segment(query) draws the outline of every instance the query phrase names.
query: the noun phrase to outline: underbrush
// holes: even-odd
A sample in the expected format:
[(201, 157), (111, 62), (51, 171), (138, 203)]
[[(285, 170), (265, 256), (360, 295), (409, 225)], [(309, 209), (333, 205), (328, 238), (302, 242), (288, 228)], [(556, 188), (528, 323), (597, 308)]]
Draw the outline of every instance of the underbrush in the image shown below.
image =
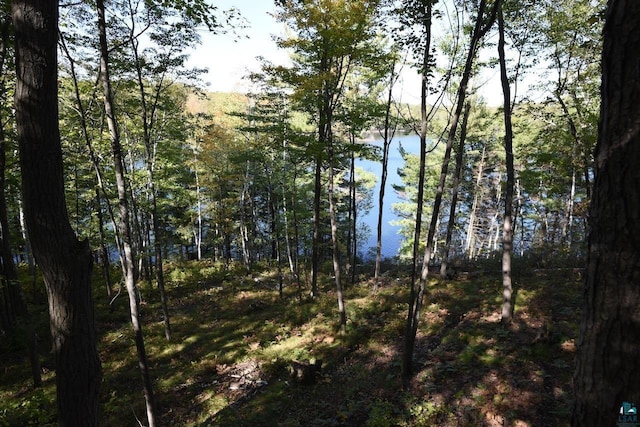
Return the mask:
[[(141, 312), (160, 420), (163, 425), (282, 426), (432, 426), (483, 425), (556, 426), (567, 424), (572, 396), (571, 383), (582, 285), (579, 277), (532, 274), (516, 275), (516, 308), (512, 324), (506, 327), (499, 322), (500, 284), (494, 274), (471, 275), (451, 281), (431, 281), (426, 294), (414, 353), (415, 374), (411, 382), (403, 385), (399, 374), (408, 296), (408, 278), (399, 270), (386, 274), (377, 293), (373, 293), (373, 281), (366, 278), (344, 290), (348, 319), (346, 335), (338, 334), (338, 315), (332, 279), (322, 278), (320, 296), (311, 301), (291, 277), (285, 277), (281, 294), (280, 281), (274, 270), (262, 265), (249, 276), (240, 267), (193, 262), (170, 264), (166, 273), (173, 339), (166, 342), (162, 315), (155, 287), (141, 282)], [(146, 414), (125, 295), (118, 298), (110, 309), (98, 271), (95, 290), (100, 353), (104, 372), (101, 402), (102, 426), (134, 425)], [(23, 347), (1, 341), (3, 356), (0, 374), (0, 426), (55, 424), (54, 373), (47, 370), (44, 387), (34, 391), (29, 384), (29, 371)], [(323, 364), (321, 370), (306, 384), (289, 376), (292, 362)], [(45, 366), (50, 366), (45, 339), (39, 348)], [(46, 326), (41, 294), (38, 315)]]

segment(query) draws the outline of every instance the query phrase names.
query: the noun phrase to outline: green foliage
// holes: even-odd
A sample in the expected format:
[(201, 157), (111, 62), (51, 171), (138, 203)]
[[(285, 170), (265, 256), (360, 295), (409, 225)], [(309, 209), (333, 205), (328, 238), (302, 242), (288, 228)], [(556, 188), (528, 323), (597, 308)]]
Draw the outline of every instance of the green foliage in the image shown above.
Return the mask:
[(21, 426), (53, 426), (57, 425), (55, 415), (55, 399), (41, 388), (27, 394), (20, 399), (14, 400), (0, 399), (0, 426), (4, 427)]
[(397, 412), (395, 405), (387, 400), (379, 399), (372, 403), (370, 407), (370, 413), (365, 425), (368, 427), (391, 427), (395, 425), (396, 412)]
[(447, 414), (447, 408), (432, 402), (427, 401), (425, 402), (418, 402), (412, 405), (410, 409), (410, 414), (413, 418), (412, 425), (421, 426), (427, 426), (440, 424), (442, 416)]
[[(194, 93), (201, 71), (186, 67), (187, 51), (199, 43), (198, 25), (220, 32), (224, 25), (238, 26), (234, 9), (222, 17), (217, 8), (202, 0), (126, 2), (109, 2), (109, 34), (117, 118), (122, 129), (137, 248), (144, 257), (153, 240), (160, 239), (166, 254), (175, 259), (194, 243), (198, 227), (202, 227), (204, 256), (212, 261), (189, 263), (175, 261), (166, 268), (179, 340), (168, 344), (159, 338), (155, 293), (145, 284), (145, 313), (151, 336), (149, 345), (165, 409), (182, 400), (200, 409), (197, 419), (186, 409), (163, 415), (185, 423), (204, 424), (235, 418), (235, 410), (252, 420), (280, 415), (292, 400), (302, 409), (297, 413), (318, 424), (439, 425), (455, 417), (472, 425), (483, 423), (478, 413), (468, 413), (451, 402), (474, 402), (483, 409), (513, 414), (507, 391), (481, 375), (522, 370), (531, 378), (557, 382), (559, 403), (550, 402), (535, 381), (522, 393), (536, 398), (529, 408), (554, 406), (547, 415), (563, 418), (562, 405), (571, 398), (567, 378), (579, 296), (574, 283), (557, 283), (557, 274), (573, 279), (582, 263), (599, 107), (599, 56), (603, 1), (527, 2), (504, 4), (511, 47), (527, 61), (509, 64), (528, 74), (541, 96), (516, 100), (514, 122), (518, 193), (514, 277), (520, 289), (517, 302), (518, 330), (500, 329), (490, 321), (498, 292), (493, 285), (499, 260), (492, 257), (499, 244), (504, 154), (500, 110), (474, 102), (465, 151), (460, 213), (454, 237), (461, 257), (464, 237), (471, 239), (466, 255), (484, 258), (470, 266), (488, 275), (472, 283), (456, 281), (431, 287), (424, 315), (429, 319), (423, 327), (427, 360), (416, 380), (416, 389), (427, 390), (420, 398), (397, 396), (397, 338), (403, 326), (405, 287), (390, 285), (374, 298), (363, 285), (348, 289), (350, 334), (338, 340), (333, 335), (333, 295), (328, 291), (314, 303), (302, 302), (292, 274), (284, 278), (283, 300), (278, 297), (279, 274), (270, 269), (278, 262), (285, 267), (286, 247), (291, 247), (291, 261), (303, 269), (313, 236), (310, 202), (318, 191), (325, 209), (326, 188), (314, 188), (314, 163), (325, 165), (328, 141), (336, 145), (336, 196), (341, 237), (347, 235), (349, 157), (377, 158), (354, 141), (380, 120), (389, 64), (402, 55), (420, 62), (428, 22), (445, 14), (443, 7), (426, 17), (431, 1), (400, 1), (401, 9), (381, 29), (383, 1), (278, 0), (276, 16), (292, 30), (279, 44), (293, 51), (291, 68), (265, 63), (251, 95)], [(60, 63), (60, 115), (69, 217), (76, 232), (95, 248), (101, 243), (97, 212), (103, 212), (106, 243), (116, 238), (117, 210), (109, 136), (105, 133), (103, 106), (96, 87), (95, 11), (89, 1), (62, 7), (60, 28), (66, 47)], [(96, 292), (100, 307), (101, 349), (105, 362), (104, 417), (118, 425), (129, 424), (138, 376), (129, 346), (124, 300), (114, 301), (115, 314), (107, 311), (102, 289)], [(46, 425), (53, 422), (52, 382), (42, 391), (24, 392), (24, 385), (3, 376), (0, 405), (0, 425)], [(19, 235), (19, 174), (11, 127), (12, 60), (3, 67), (2, 107), (8, 156), (6, 189), (13, 235)], [(244, 400), (209, 381), (222, 378), (224, 365), (234, 365), (256, 358), (269, 381), (265, 391)], [(477, 5), (457, 3), (471, 19), (457, 23), (437, 45), (448, 61), (432, 55), (424, 73), (431, 78), (437, 73), (455, 82), (460, 71), (459, 26), (469, 29)], [(396, 208), (404, 236), (403, 251), (412, 246), (417, 178), (417, 156), (404, 153), (403, 184), (395, 189), (405, 198)], [(300, 390), (286, 382), (286, 365), (293, 359), (327, 358), (329, 369), (313, 390)], [(356, 196), (360, 215), (370, 209), (374, 177), (356, 169)], [(442, 154), (442, 146), (429, 153), (424, 218), (428, 217)], [(435, 142), (448, 126), (449, 112), (441, 107), (429, 123), (429, 134)], [(150, 233), (152, 190), (156, 192), (162, 233)], [(414, 130), (419, 107), (404, 105), (405, 129)], [(382, 34), (397, 33), (409, 53), (401, 55)], [(383, 278), (389, 283), (406, 284), (399, 267)], [(96, 200), (97, 170), (102, 174), (101, 201)], [(254, 276), (244, 277), (244, 249)], [(327, 240), (326, 214), (320, 216), (322, 238)], [(433, 83), (431, 90), (448, 94), (452, 90)], [(15, 241), (13, 250), (23, 252), (24, 242)], [(303, 424), (288, 418), (282, 425)], [(321, 184), (328, 186), (324, 167)]]
[[(394, 186), (394, 190), (399, 194), (402, 201), (391, 206), (400, 219), (392, 221), (393, 225), (401, 226), (399, 233), (404, 236), (399, 252), (402, 259), (408, 259), (412, 258), (413, 238), (415, 229), (416, 215), (417, 188), (420, 158), (418, 154), (409, 153), (400, 145), (400, 153), (406, 164), (398, 172), (403, 184)], [(427, 157), (427, 166), (425, 172), (425, 177), (422, 230), (427, 230), (432, 207), (432, 200), (435, 194), (439, 176), (440, 164), (443, 154), (443, 148), (441, 144), (432, 148)], [(425, 249), (422, 245), (421, 251)]]

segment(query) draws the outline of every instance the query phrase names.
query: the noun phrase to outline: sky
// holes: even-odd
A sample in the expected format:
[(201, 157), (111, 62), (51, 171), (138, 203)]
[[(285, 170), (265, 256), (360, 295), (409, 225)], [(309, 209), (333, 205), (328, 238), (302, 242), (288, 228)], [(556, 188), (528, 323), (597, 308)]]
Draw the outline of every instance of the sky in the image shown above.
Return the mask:
[(259, 71), (259, 65), (257, 57), (262, 56), (277, 64), (286, 63), (287, 53), (277, 48), (273, 39), (272, 34), (282, 35), (284, 31), (283, 25), (276, 22), (274, 18), (268, 14), (276, 9), (272, 0), (217, 0), (215, 4), (220, 12), (235, 6), (247, 22), (248, 28), (239, 30), (238, 38), (232, 34), (213, 35), (202, 32), (202, 45), (195, 50), (190, 59), (190, 64), (195, 66), (208, 68), (208, 74), (202, 77), (208, 85), (207, 90), (215, 92), (245, 91), (248, 83), (242, 79), (250, 71)]
[[(288, 59), (288, 53), (278, 48), (273, 39), (274, 35), (282, 37), (285, 33), (284, 24), (278, 23), (270, 14), (276, 9), (273, 0), (218, 0), (214, 2), (220, 11), (234, 7), (239, 10), (246, 22), (248, 27), (239, 31), (240, 37), (235, 37), (231, 34), (213, 35), (201, 31), (202, 43), (192, 54), (190, 60), (190, 65), (207, 68), (209, 72), (203, 77), (209, 91), (215, 92), (246, 91), (248, 84), (243, 78), (250, 71), (259, 71), (259, 61), (255, 58), (262, 56), (277, 64), (286, 64)], [(404, 102), (420, 104), (419, 91), (420, 79), (414, 71), (407, 70), (402, 82)], [(412, 87), (416, 90), (407, 90)]]
[[(275, 64), (287, 64), (288, 54), (277, 47), (273, 39), (274, 35), (283, 36), (286, 28), (269, 14), (275, 10), (274, 0), (215, 0), (219, 12), (234, 7), (239, 10), (246, 22), (248, 28), (240, 29), (237, 37), (232, 34), (213, 35), (202, 31), (202, 44), (192, 52), (189, 64), (193, 66), (207, 68), (209, 72), (202, 78), (207, 84), (207, 91), (217, 92), (246, 91), (249, 84), (244, 78), (250, 71), (259, 71), (259, 56), (265, 57)], [(420, 78), (414, 70), (405, 67), (400, 85), (401, 101), (410, 104), (420, 104)], [(501, 105), (502, 99), (498, 69), (484, 71), (480, 79), (486, 82), (480, 93), (490, 105)]]

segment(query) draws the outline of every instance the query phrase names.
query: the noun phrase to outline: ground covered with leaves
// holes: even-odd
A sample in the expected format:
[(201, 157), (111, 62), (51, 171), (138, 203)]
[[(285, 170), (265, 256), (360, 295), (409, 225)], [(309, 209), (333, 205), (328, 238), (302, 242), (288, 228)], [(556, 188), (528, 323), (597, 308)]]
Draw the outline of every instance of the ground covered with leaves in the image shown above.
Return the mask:
[[(142, 309), (146, 340), (161, 425), (174, 426), (218, 425), (230, 426), (561, 426), (569, 423), (572, 394), (571, 382), (581, 305), (582, 281), (578, 269), (524, 269), (514, 278), (517, 290), (514, 320), (508, 327), (500, 323), (501, 286), (499, 268), (462, 274), (449, 281), (431, 281), (425, 299), (415, 354), (416, 373), (410, 384), (401, 384), (400, 362), (407, 307), (409, 281), (400, 268), (386, 272), (379, 290), (374, 294), (372, 280), (363, 275), (358, 284), (346, 287), (347, 333), (337, 334), (337, 306), (331, 280), (327, 277), (320, 296), (311, 301), (294, 283), (286, 283), (281, 297), (275, 275), (267, 268), (248, 276), (240, 269), (219, 267), (204, 261), (170, 265), (166, 274), (173, 338), (170, 343), (164, 338), (162, 313), (154, 287), (141, 283)], [(145, 410), (125, 295), (118, 298), (110, 311), (100, 277), (96, 277), (97, 324), (103, 372), (101, 425), (118, 427), (144, 424)], [(0, 340), (0, 426), (55, 424), (54, 373), (45, 338), (41, 345), (45, 386), (35, 391), (31, 386), (26, 353), (21, 341)], [(47, 335), (45, 294), (41, 294), (33, 307), (42, 337)], [(290, 374), (295, 363), (316, 366), (323, 365), (302, 381)]]

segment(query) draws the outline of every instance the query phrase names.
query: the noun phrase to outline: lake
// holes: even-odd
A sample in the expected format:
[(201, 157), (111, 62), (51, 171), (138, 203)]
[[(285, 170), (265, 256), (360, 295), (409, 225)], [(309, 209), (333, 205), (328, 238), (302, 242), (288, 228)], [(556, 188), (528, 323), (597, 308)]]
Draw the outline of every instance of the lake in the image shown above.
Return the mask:
[[(385, 191), (382, 231), (382, 257), (391, 257), (396, 256), (403, 237), (398, 234), (400, 227), (389, 224), (398, 218), (391, 207), (401, 200), (393, 188), (392, 184), (403, 184), (397, 170), (405, 165), (399, 151), (400, 144), (409, 153), (419, 153), (419, 137), (415, 135), (404, 135), (393, 138), (389, 151), (388, 173)], [(369, 227), (371, 231), (365, 244), (359, 248), (359, 252), (366, 257), (371, 253), (375, 256), (376, 236), (378, 209), (378, 201), (382, 168), (381, 162), (377, 162), (366, 160), (358, 160), (355, 165), (374, 174), (377, 178), (377, 183), (373, 190), (373, 207), (369, 213), (359, 219)], [(383, 143), (382, 139), (365, 142), (381, 148)], [(373, 248), (370, 253), (369, 248)]]

